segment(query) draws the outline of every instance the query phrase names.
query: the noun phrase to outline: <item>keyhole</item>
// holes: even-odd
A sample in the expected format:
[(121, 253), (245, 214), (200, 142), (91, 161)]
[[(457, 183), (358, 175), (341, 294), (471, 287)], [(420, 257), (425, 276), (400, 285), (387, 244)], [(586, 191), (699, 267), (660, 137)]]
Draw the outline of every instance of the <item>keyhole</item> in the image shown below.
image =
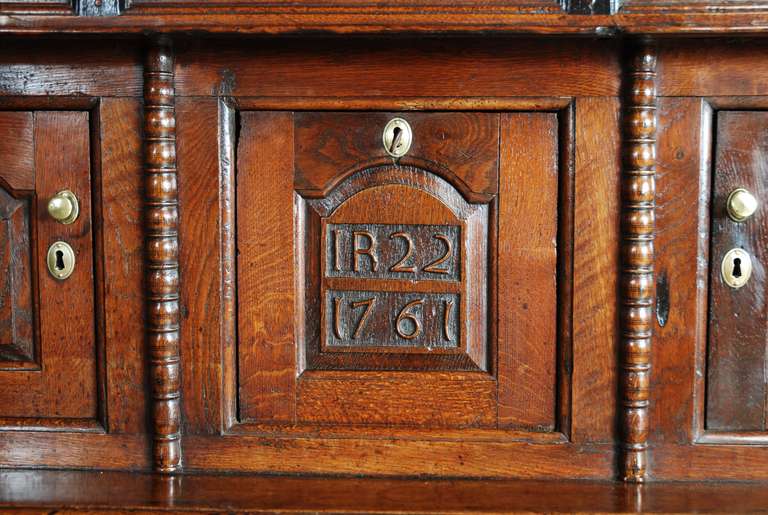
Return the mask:
[(392, 143), (390, 148), (390, 152), (394, 153), (397, 148), (400, 144), (400, 141), (402, 137), (402, 129), (399, 127), (394, 127), (393, 132), (393, 136)]
[(63, 256), (64, 255), (63, 251), (57, 249), (56, 254), (56, 261), (55, 265), (56, 269), (60, 271), (64, 269), (65, 267)]
[(741, 258), (734, 258), (733, 265), (733, 271), (732, 273), (735, 278), (740, 278), (742, 274), (741, 267)]

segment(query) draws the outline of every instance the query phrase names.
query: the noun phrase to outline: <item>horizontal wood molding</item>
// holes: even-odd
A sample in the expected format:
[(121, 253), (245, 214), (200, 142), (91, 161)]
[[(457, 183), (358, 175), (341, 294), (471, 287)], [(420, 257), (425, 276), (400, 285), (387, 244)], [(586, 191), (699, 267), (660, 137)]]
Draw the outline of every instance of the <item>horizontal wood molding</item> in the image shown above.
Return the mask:
[(754, 10), (720, 9), (714, 11), (706, 9), (677, 10), (671, 13), (648, 7), (621, 11), (616, 15), (596, 14), (592, 15), (566, 14), (559, 12), (529, 13), (492, 6), (455, 9), (438, 9), (421, 6), (408, 8), (298, 8), (292, 7), (258, 9), (223, 4), (216, 9), (173, 6), (164, 7), (137, 7), (120, 16), (71, 16), (37, 8), (17, 7), (13, 9), (0, 9), (0, 14), (8, 14), (0, 28), (0, 33), (23, 34), (59, 33), (78, 34), (128, 34), (141, 35), (150, 32), (180, 33), (191, 32), (230, 34), (298, 34), (316, 31), (339, 34), (366, 34), (399, 32), (422, 33), (438, 32), (469, 33), (480, 31), (515, 34), (534, 34), (545, 35), (576, 34), (615, 38), (623, 34), (674, 34), (697, 35), (760, 34), (768, 32), (768, 8), (760, 7)]

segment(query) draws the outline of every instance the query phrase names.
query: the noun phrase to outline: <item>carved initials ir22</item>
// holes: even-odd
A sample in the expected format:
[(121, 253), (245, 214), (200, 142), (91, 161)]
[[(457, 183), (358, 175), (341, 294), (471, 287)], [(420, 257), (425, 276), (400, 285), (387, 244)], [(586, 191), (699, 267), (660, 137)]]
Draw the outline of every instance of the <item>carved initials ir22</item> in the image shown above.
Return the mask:
[(460, 226), (446, 225), (329, 224), (326, 228), (325, 269), (326, 277), (357, 277), (391, 279), (428, 279), (446, 281), (460, 281)]

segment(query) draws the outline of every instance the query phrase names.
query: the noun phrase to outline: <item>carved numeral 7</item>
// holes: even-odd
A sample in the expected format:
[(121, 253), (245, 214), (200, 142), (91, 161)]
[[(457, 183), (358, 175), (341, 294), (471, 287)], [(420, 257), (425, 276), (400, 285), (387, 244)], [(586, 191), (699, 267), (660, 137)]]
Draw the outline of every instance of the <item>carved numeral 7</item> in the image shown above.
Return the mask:
[(359, 307), (366, 306), (366, 308), (363, 314), (358, 323), (357, 327), (354, 332), (352, 336), (353, 339), (358, 339), (362, 331), (363, 326), (369, 317), (375, 303), (376, 299), (374, 297), (369, 299), (351, 303), (351, 307), (355, 309)]

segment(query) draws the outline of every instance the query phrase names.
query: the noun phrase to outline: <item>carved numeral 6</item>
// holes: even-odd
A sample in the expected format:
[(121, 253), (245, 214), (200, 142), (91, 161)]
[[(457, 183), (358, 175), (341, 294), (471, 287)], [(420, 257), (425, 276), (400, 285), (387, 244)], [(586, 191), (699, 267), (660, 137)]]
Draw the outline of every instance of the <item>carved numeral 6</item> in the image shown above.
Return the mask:
[[(403, 338), (410, 340), (418, 337), (422, 330), (422, 326), (421, 322), (413, 310), (416, 306), (423, 305), (425, 299), (418, 299), (407, 304), (400, 312), (395, 323), (395, 328), (398, 335)], [(410, 333), (403, 332), (401, 328), (401, 323), (405, 320), (410, 320), (414, 327), (413, 331)]]

